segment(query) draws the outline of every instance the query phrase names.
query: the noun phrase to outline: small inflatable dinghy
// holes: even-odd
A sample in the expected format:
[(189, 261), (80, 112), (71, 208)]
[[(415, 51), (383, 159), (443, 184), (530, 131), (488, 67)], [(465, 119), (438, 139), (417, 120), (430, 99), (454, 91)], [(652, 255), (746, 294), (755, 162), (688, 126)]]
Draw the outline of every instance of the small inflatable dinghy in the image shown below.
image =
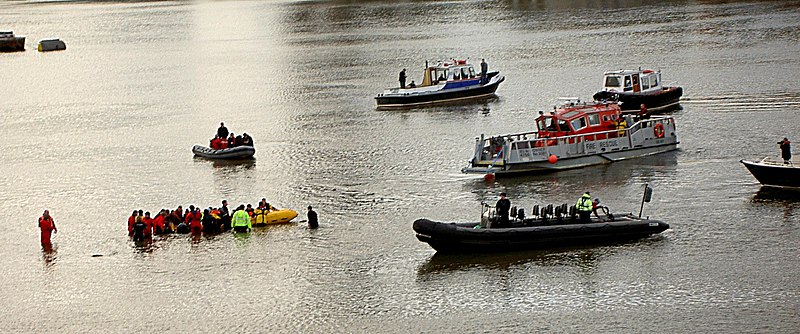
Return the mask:
[(261, 225), (282, 224), (289, 223), (299, 215), (296, 211), (290, 209), (266, 210), (255, 209), (253, 213), (252, 219), (252, 223), (254, 226)]
[(217, 150), (200, 145), (195, 145), (192, 149), (193, 153), (198, 156), (211, 159), (249, 159), (253, 157), (255, 153), (254, 147), (250, 146), (240, 146)]

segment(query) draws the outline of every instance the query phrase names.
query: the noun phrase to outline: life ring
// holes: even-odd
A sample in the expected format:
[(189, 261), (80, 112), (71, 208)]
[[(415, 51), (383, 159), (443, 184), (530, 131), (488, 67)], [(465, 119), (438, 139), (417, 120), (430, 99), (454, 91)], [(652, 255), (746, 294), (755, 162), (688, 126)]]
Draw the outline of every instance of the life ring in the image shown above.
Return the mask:
[(662, 123), (657, 123), (654, 127), (654, 134), (656, 137), (657, 138), (663, 138), (664, 136), (664, 127)]

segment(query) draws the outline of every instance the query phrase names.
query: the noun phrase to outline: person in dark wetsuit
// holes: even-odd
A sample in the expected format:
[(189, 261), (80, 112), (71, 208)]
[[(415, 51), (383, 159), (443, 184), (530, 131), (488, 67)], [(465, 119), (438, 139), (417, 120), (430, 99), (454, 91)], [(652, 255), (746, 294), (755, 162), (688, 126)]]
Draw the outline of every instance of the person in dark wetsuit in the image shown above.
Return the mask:
[(480, 83), (482, 84), (486, 84), (487, 82), (488, 69), (488, 65), (482, 57), (480, 65), (481, 70), (480, 79), (481, 77)]
[(505, 196), (508, 195), (504, 192), (500, 192), (500, 198), (496, 204), (496, 209), (497, 215), (499, 219), (497, 223), (497, 227), (507, 227), (509, 224), (509, 212), (511, 205), (511, 201)]
[(223, 121), (222, 123), (221, 121), (220, 126), (217, 131), (217, 136), (220, 138), (224, 139), (228, 137), (229, 132), (227, 128), (225, 126)]
[(404, 69), (400, 72), (399, 76), (400, 88), (406, 88), (406, 83), (405, 85), (406, 79), (406, 72), (405, 74), (406, 69)]
[(311, 229), (315, 229), (319, 227), (318, 220), (318, 216), (316, 212), (312, 209), (312, 206), (308, 206), (308, 210), (307, 214), (308, 220), (308, 228)]
[(777, 143), (779, 146), (781, 150), (783, 159), (785, 164), (790, 164), (791, 162), (791, 156), (792, 158), (791, 151), (790, 142), (788, 138), (784, 138), (783, 140)]
[(216, 232), (217, 227), (218, 229), (218, 224), (215, 224), (213, 216), (211, 214), (211, 210), (209, 209), (205, 209), (201, 220), (202, 226), (202, 231), (208, 233)]
[(147, 226), (146, 225), (143, 221), (143, 217), (141, 216), (137, 216), (133, 225), (133, 240), (136, 241), (141, 241), (145, 239), (145, 230)]
[(248, 133), (243, 133), (242, 138), (242, 145), (245, 146), (250, 146), (250, 147), (254, 146), (252, 137), (247, 134)]

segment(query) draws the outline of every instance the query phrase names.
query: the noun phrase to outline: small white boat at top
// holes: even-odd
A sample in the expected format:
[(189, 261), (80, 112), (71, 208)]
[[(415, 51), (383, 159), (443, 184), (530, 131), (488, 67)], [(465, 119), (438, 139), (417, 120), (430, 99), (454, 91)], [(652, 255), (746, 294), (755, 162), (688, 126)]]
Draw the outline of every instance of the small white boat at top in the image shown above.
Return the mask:
[[(548, 113), (539, 112), (536, 122), (538, 130), (528, 132), (487, 137), (483, 135), (476, 139), (474, 152), (468, 166), (462, 169), (462, 173), (503, 175), (529, 173), (540, 173), (607, 163), (637, 157), (645, 156), (675, 150), (678, 144), (675, 121), (672, 116), (656, 116), (641, 119), (632, 115), (623, 116), (620, 107), (615, 103), (585, 103), (571, 97)], [(623, 117), (628, 125), (620, 128), (616, 121)]]
[(640, 69), (636, 70), (622, 70), (605, 72), (603, 90), (594, 94), (593, 98), (598, 101), (614, 101), (619, 103), (623, 111), (640, 111), (643, 104), (647, 112), (651, 112), (665, 109), (678, 104), (683, 91), (682, 87), (671, 85), (663, 85), (660, 71), (644, 70)]
[(249, 159), (253, 157), (255, 153), (255, 150), (253, 146), (239, 146), (217, 150), (201, 145), (193, 145), (192, 151), (195, 155), (206, 158), (213, 159)]
[(441, 62), (434, 66), (430, 66), (426, 63), (422, 82), (414, 87), (408, 85), (404, 88), (398, 87), (387, 89), (382, 93), (375, 97), (378, 108), (406, 107), (492, 97), (500, 84), (504, 81), (504, 77), (499, 75), (499, 71), (488, 72), (485, 79), (481, 78), (481, 73), (477, 72), (473, 66), (465, 60), (456, 60), (448, 62)]

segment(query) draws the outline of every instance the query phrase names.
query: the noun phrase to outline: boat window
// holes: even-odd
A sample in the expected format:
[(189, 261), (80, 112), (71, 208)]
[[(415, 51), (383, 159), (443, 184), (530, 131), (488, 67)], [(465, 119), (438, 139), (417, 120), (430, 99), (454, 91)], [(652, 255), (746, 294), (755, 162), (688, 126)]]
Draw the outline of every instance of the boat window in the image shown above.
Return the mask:
[(571, 125), (572, 123), (572, 128), (576, 131), (577, 131), (586, 127), (587, 126), (585, 117), (582, 117), (572, 120)]
[(558, 126), (561, 130), (562, 131), (569, 131), (569, 127), (567, 121), (565, 120), (559, 119), (558, 122)]
[(461, 74), (462, 78), (468, 78), (469, 76), (469, 72), (466, 67), (462, 67), (461, 70)]
[(625, 76), (624, 83), (624, 91), (629, 91), (633, 89), (632, 86), (631, 77), (629, 76)]
[(562, 115), (561, 116), (568, 119), (578, 115), (580, 112), (576, 110), (577, 111), (572, 111), (565, 113)]
[(446, 69), (437, 69), (436, 72), (436, 76), (438, 81), (445, 81), (448, 79), (449, 75), (448, 70)]
[(473, 67), (469, 67), (469, 73), (471, 78), (474, 78), (476, 75), (475, 71)]
[(514, 145), (516, 145), (518, 149), (528, 149), (529, 147), (529, 142), (527, 141), (521, 141), (519, 142), (515, 142)]
[(608, 87), (619, 87), (621, 86), (620, 77), (618, 76), (607, 76), (606, 79), (605, 86)]
[(658, 77), (657, 75), (653, 75), (650, 80), (651, 82), (651, 87), (657, 87), (659, 85), (658, 81)]
[(650, 87), (650, 83), (649, 76), (644, 76), (646, 77), (642, 77), (640, 81), (641, 81), (642, 90), (643, 89), (649, 89)]
[(608, 115), (604, 115), (603, 117), (603, 121), (606, 122), (610, 121), (609, 120), (609, 116)]
[(460, 75), (460, 71), (457, 70), (459, 69), (454, 69), (452, 73), (453, 73), (453, 80), (459, 80), (461, 79)]
[(589, 114), (588, 117), (589, 125), (594, 126), (599, 125), (600, 123), (600, 119), (598, 114)]

